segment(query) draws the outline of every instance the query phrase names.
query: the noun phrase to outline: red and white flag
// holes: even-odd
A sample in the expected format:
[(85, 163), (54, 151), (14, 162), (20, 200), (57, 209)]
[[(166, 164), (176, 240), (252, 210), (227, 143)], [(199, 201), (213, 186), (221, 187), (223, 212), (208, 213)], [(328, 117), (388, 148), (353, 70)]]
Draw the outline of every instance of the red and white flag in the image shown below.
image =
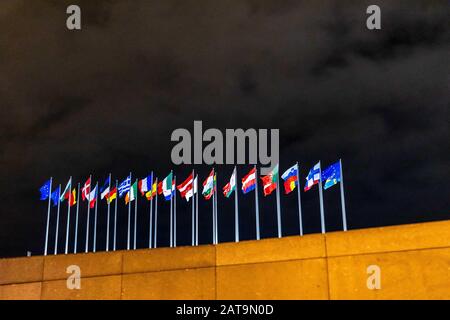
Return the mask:
[(193, 174), (191, 173), (186, 180), (177, 186), (177, 188), (181, 195), (181, 197), (186, 199), (186, 201), (189, 201), (190, 197), (194, 196), (193, 195), (193, 191), (194, 183)]
[(85, 199), (89, 199), (89, 195), (91, 191), (91, 177), (89, 177), (86, 181), (82, 189), (82, 200), (85, 201), (87, 200)]

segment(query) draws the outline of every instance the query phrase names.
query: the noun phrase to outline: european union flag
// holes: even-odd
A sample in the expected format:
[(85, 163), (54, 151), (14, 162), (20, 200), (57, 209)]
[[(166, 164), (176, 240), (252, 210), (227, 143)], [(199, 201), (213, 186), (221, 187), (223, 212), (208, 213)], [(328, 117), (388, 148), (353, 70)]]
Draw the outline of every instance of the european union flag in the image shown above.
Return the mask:
[(47, 180), (44, 185), (40, 187), (39, 192), (40, 190), (40, 200), (47, 200), (50, 194), (51, 180)]
[(324, 170), (322, 172), (322, 181), (325, 181), (324, 187), (324, 191), (325, 190), (341, 181), (341, 171), (340, 162), (336, 162)]
[(51, 199), (53, 203), (53, 206), (57, 206), (57, 205), (59, 201), (59, 198), (60, 188), (58, 185), (58, 188), (54, 191), (51, 193)]

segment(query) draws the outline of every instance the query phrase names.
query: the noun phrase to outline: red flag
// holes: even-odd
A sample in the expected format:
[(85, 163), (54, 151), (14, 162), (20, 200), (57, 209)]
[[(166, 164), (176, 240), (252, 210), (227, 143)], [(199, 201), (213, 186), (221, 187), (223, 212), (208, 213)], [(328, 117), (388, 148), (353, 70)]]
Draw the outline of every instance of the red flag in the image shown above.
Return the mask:
[(162, 182), (162, 181), (158, 183), (157, 191), (158, 195), (161, 195), (163, 193)]
[(274, 180), (272, 175), (268, 175), (261, 177), (261, 178), (263, 186), (263, 192), (264, 196), (270, 195), (276, 188), (277, 186), (276, 182)]
[(177, 188), (180, 193), (182, 198), (186, 198), (186, 194), (193, 189), (193, 183), (194, 179), (193, 178), (193, 174), (191, 173), (186, 180), (177, 186)]
[(86, 181), (82, 189), (82, 198), (84, 202), (87, 198), (89, 198), (90, 191), (91, 185), (91, 177), (89, 177)]

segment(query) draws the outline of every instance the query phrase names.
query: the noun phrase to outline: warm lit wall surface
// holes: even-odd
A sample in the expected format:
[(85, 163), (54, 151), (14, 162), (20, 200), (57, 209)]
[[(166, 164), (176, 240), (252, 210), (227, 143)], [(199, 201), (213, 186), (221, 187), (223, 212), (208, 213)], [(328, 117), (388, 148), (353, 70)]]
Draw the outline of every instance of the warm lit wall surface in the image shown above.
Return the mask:
[[(0, 299), (450, 299), (450, 221), (417, 224), (302, 236), (293, 236), (277, 239), (270, 239), (194, 247), (163, 248), (147, 250), (125, 251), (8, 259), (0, 259)], [(68, 275), (65, 269), (70, 265), (78, 265), (81, 270), (81, 290), (67, 290), (66, 282)], [(381, 289), (370, 290), (367, 286), (368, 273), (367, 269), (371, 264), (380, 267)]]

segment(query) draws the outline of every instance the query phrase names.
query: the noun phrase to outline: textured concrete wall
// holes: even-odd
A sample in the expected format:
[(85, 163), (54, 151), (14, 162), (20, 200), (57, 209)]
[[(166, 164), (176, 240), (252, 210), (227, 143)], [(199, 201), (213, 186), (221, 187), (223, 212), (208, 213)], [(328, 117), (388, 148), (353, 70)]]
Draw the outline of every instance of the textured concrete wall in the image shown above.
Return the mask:
[[(450, 221), (418, 224), (309, 235), (303, 237), (293, 236), (280, 239), (269, 239), (193, 247), (163, 248), (148, 250), (124, 251), (8, 259), (0, 259), (0, 299), (450, 299)], [(66, 268), (70, 265), (78, 265), (81, 270), (81, 290), (69, 290), (66, 284), (67, 277)], [(369, 275), (366, 268), (372, 264), (380, 267), (381, 289), (369, 290), (366, 283)]]

